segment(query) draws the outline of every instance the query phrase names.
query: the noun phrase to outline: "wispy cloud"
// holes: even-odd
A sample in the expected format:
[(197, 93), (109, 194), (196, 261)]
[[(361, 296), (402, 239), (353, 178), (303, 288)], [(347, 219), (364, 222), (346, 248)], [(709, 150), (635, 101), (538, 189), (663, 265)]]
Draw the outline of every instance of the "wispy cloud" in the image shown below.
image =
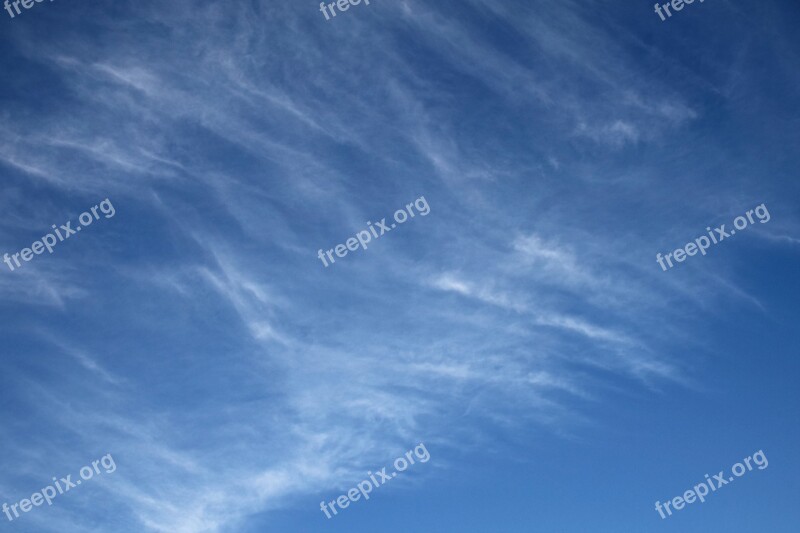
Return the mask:
[[(178, 2), (72, 6), (37, 39), (22, 32), (10, 38), (36, 84), (12, 77), (5, 89), (22, 103), (4, 115), (0, 164), (9, 177), (2, 242), (26, 245), (31, 211), (75, 212), (100, 194), (115, 198), (116, 225), (27, 268), (0, 276), (9, 331), (21, 348), (10, 357), (8, 395), (31, 411), (30, 420), (14, 420), (0, 488), (9, 493), (85, 462), (87, 449), (111, 450), (120, 472), (88, 493), (118, 531), (221, 532), (260, 526), (267, 513), (348, 485), (414, 441), (464, 448), (488, 441), (493, 430), (570, 432), (586, 422), (612, 380), (649, 395), (665, 382), (689, 385), (684, 357), (668, 350), (677, 337), (688, 344), (704, 314), (721, 303), (763, 305), (724, 271), (716, 281), (689, 269), (665, 279), (652, 260), (660, 245), (718, 215), (735, 194), (700, 190), (696, 174), (718, 175), (728, 159), (724, 140), (709, 142), (706, 160), (692, 160), (676, 142), (700, 121), (701, 81), (665, 60), (662, 74), (646, 62), (651, 46), (631, 35), (623, 48), (616, 27), (586, 1), (465, 1), (458, 10), (414, 0), (380, 4), (321, 28), (314, 6), (268, 2), (203, 5)], [(319, 243), (335, 242), (422, 193), (434, 208), (424, 222), (392, 235), (333, 269), (323, 269), (315, 257)], [(80, 503), (30, 517), (43, 532), (57, 523), (72, 531), (92, 531), (97, 517)], [(41, 100), (22, 99), (16, 92), (42, 86)], [(13, 328), (50, 332), (39, 339), (25, 339)], [(720, 178), (710, 189), (736, 188)], [(776, 235), (774, 241), (796, 244), (795, 237)]]

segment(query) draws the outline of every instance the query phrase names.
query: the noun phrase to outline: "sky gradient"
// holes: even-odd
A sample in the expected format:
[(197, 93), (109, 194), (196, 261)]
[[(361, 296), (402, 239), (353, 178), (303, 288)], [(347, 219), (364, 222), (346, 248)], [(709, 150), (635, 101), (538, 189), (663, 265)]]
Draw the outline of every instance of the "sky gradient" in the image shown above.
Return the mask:
[[(800, 518), (798, 281), (800, 261), (800, 72), (800, 5), (794, 0), (697, 1), (662, 23), (650, 2), (567, 0), (372, 0), (326, 21), (316, 1), (81, 1), (55, 0), (1, 19), (0, 156), (0, 253), (15, 253), (107, 198), (117, 211), (12, 272), (0, 262), (0, 330), (3, 334), (0, 397), (0, 502), (14, 503), (108, 453), (118, 467), (9, 523), (0, 513), (0, 532), (465, 532), (797, 532)], [(432, 456), (329, 520), (318, 508), (422, 441)], [(770, 467), (754, 471), (663, 521), (653, 507), (762, 449)], [(771, 216), (664, 273), (655, 259), (764, 203)], [(430, 210), (326, 268), (316, 256), (424, 195)]]

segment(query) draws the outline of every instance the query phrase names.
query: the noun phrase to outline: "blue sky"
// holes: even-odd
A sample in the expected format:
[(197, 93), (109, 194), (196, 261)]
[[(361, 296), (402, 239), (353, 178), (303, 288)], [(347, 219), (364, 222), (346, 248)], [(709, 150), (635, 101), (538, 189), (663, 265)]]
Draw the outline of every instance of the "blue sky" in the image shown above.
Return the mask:
[[(798, 428), (800, 211), (798, 187), (800, 9), (794, 0), (696, 1), (662, 23), (650, 2), (558, 0), (372, 0), (326, 21), (316, 2), (56, 1), (2, 19), (0, 110), (0, 253), (15, 253), (108, 197), (117, 212), (12, 272), (0, 263), (0, 330), (4, 336), (0, 386), (0, 501), (11, 504), (110, 452), (118, 468), (11, 522), (0, 515), (1, 530), (24, 532), (531, 532), (794, 532), (800, 526)], [(318, 502), (331, 500), (422, 441), (432, 457), (327, 521)], [(423, 195), (432, 210), (325, 269), (316, 251), (328, 249)], [(772, 217), (664, 273), (654, 260), (764, 202)], [(653, 503), (671, 499), (761, 449), (770, 467), (752, 472), (662, 521)]]

